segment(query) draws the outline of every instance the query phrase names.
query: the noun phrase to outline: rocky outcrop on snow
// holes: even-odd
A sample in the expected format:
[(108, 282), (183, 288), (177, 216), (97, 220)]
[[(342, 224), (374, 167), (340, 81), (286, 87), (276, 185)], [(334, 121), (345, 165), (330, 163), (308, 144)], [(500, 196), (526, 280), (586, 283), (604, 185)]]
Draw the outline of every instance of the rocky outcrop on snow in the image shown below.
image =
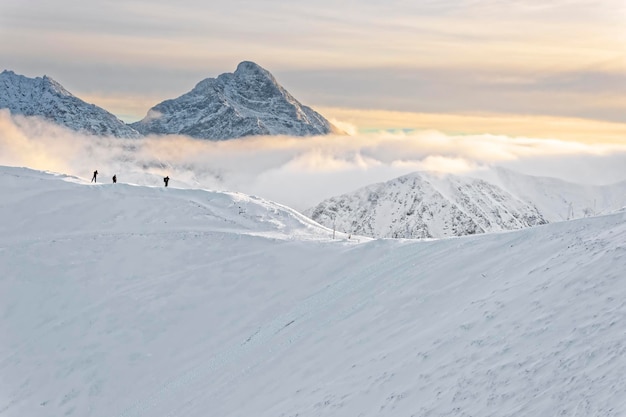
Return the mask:
[(189, 92), (175, 99), (167, 100), (151, 108), (145, 118), (130, 125), (142, 134), (181, 134), (203, 139), (220, 140), (256, 135), (285, 135), (300, 136), (323, 135), (339, 131), (322, 116), (310, 108), (301, 104), (279, 84), (269, 72), (253, 62), (246, 61), (239, 64), (235, 72), (222, 74), (216, 78), (208, 78), (200, 82)]
[(107, 111), (95, 105), (87, 103), (73, 95), (57, 82), (48, 76), (30, 78), (5, 70), (0, 75), (0, 108), (8, 108), (12, 114), (43, 117), (48, 120), (76, 131), (93, 135), (127, 138), (136, 138), (142, 135)]
[(479, 179), (429, 173), (413, 173), (384, 183), (368, 186), (351, 193), (328, 199), (306, 212), (311, 218), (328, 227), (334, 227), (339, 231), (373, 237), (402, 238), (436, 238), (517, 229), (548, 223), (535, 206), (516, 197), (499, 187)]

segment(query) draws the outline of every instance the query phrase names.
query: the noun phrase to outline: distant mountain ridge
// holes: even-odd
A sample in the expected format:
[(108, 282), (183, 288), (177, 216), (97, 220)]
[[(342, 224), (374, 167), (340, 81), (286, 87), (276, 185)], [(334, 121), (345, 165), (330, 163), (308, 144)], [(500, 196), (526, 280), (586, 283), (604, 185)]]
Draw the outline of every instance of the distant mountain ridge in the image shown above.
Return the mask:
[(378, 238), (438, 238), (519, 229), (554, 222), (614, 212), (626, 205), (626, 182), (605, 186), (578, 185), (553, 178), (535, 177), (518, 173), (502, 168), (496, 168), (485, 175), (483, 179), (425, 172), (416, 172), (382, 183), (367, 186), (350, 193), (330, 198), (305, 211), (312, 219), (328, 227), (335, 227), (338, 231)]
[(547, 223), (539, 211), (531, 204), (518, 199), (500, 188), (482, 180), (451, 175), (417, 172), (382, 183), (364, 187), (353, 192), (325, 200), (315, 207), (304, 212), (311, 218), (328, 227), (335, 226), (338, 231), (380, 238), (436, 238), (476, 234), (488, 232), (519, 229)]
[(0, 108), (7, 108), (14, 114), (29, 116), (37, 116), (79, 132), (100, 136), (111, 136), (123, 138), (137, 138), (141, 136), (138, 132), (107, 111), (95, 105), (88, 103), (73, 95), (57, 82), (48, 76), (32, 78), (17, 74), (12, 71), (5, 70), (0, 75)]
[(208, 78), (199, 82), (191, 91), (175, 99), (163, 101), (149, 110), (146, 118), (130, 125), (142, 134), (180, 134), (202, 139), (221, 140), (256, 135), (283, 135), (300, 136), (323, 135), (340, 132), (328, 120), (310, 108), (301, 104), (279, 84), (269, 71), (250, 61), (244, 61), (239, 64), (235, 72), (222, 74), (215, 78)]

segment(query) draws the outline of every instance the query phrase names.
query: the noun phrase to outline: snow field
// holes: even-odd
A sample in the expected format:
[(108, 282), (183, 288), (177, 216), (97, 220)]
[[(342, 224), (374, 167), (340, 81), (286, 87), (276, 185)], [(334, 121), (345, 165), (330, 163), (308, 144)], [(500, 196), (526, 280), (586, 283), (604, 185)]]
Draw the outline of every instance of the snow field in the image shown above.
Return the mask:
[(375, 416), (623, 416), (626, 411), (626, 212), (505, 233), (430, 241), (366, 240), (330, 240), (332, 232), (277, 204), (237, 194), (122, 185), (86, 185), (77, 180), (23, 169), (0, 168), (0, 312), (0, 416), (207, 416)]

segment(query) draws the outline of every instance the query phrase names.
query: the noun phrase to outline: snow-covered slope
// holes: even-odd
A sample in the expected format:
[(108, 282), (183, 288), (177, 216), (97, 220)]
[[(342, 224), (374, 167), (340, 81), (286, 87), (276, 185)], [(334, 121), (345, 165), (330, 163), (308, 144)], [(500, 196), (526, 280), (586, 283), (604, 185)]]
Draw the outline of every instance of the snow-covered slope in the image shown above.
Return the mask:
[(53, 79), (47, 76), (30, 78), (5, 70), (0, 75), (0, 108), (7, 108), (14, 114), (30, 116), (39, 116), (74, 130), (94, 135), (133, 138), (140, 137), (139, 133), (107, 111), (93, 104), (89, 104), (74, 96)]
[(354, 192), (326, 200), (305, 212), (318, 222), (344, 232), (376, 237), (422, 238), (456, 236), (506, 230), (512, 230), (547, 223), (541, 213), (531, 204), (519, 199), (502, 189), (485, 181), (479, 179), (432, 173), (413, 173), (387, 182), (364, 187)]
[(70, 415), (108, 417), (172, 416), (417, 416), (622, 416), (626, 414), (626, 212), (510, 232), (432, 241), (329, 241), (327, 231), (279, 205), (235, 194), (117, 185), (87, 185), (77, 180), (21, 169), (0, 168), (0, 403), (0, 415), (10, 417)]
[(322, 116), (310, 108), (302, 105), (281, 86), (269, 72), (253, 62), (244, 61), (240, 63), (234, 73), (226, 73), (214, 78), (209, 78), (200, 82), (189, 92), (175, 99), (165, 101), (152, 108), (144, 119), (131, 125), (137, 130), (145, 134), (182, 134), (197, 138), (219, 140), (255, 135), (287, 135), (298, 136), (321, 135), (336, 132), (336, 128)]
[[(77, 233), (166, 233), (171, 230), (200, 232), (207, 231), (265, 236), (277, 239), (326, 239), (331, 237), (332, 231), (316, 223), (296, 211), (282, 205), (256, 197), (238, 193), (188, 189), (136, 186), (123, 183), (85, 186), (84, 181), (74, 177), (56, 175), (23, 168), (1, 167), (3, 192), (10, 194), (11, 208), (15, 214), (2, 213), (7, 221), (3, 228), (4, 232), (22, 239), (32, 238), (45, 229), (59, 236)], [(34, 216), (24, 216), (32, 206), (40, 206), (44, 215)], [(69, 223), (63, 222), (64, 218), (74, 219)]]
[(525, 175), (501, 167), (497, 167), (484, 173), (485, 179), (506, 190), (524, 201), (530, 202), (538, 208), (544, 218), (551, 222), (611, 213), (626, 205), (626, 181), (608, 185), (588, 185), (572, 183), (554, 178)]

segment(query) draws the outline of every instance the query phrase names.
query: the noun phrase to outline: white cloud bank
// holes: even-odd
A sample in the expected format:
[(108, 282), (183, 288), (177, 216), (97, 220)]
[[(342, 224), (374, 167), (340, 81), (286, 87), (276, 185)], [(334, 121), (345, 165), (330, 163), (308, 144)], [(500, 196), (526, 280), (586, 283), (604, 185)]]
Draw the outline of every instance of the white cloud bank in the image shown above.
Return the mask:
[(23, 166), (75, 175), (88, 181), (96, 168), (99, 172), (101, 182), (109, 182), (114, 173), (119, 181), (147, 185), (162, 186), (162, 176), (169, 175), (172, 187), (195, 187), (243, 192), (271, 199), (301, 210), (312, 206), (325, 198), (354, 190), (359, 187), (421, 170), (468, 174), (495, 165), (507, 167), (528, 174), (559, 177), (573, 182), (603, 184), (626, 180), (626, 145), (608, 144), (596, 145), (545, 139), (484, 135), (451, 136), (435, 131), (409, 133), (397, 132), (383, 132), (353, 136), (295, 137), (255, 137), (219, 142), (193, 139), (181, 136), (153, 136), (138, 140), (92, 137), (83, 135), (32, 117), (13, 116), (6, 110), (0, 112), (0, 165)]

